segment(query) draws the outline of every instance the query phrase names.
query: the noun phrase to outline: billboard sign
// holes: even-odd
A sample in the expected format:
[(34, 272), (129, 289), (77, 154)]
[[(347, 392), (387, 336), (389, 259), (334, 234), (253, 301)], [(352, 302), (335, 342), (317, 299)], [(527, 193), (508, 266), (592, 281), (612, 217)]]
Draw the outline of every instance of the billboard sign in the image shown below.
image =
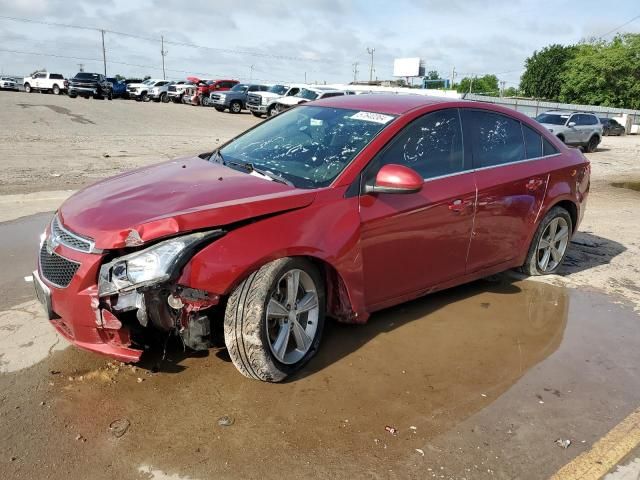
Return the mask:
[(413, 58), (399, 58), (394, 60), (394, 67), (393, 76), (398, 77), (417, 77), (424, 76), (424, 64), (418, 56)]

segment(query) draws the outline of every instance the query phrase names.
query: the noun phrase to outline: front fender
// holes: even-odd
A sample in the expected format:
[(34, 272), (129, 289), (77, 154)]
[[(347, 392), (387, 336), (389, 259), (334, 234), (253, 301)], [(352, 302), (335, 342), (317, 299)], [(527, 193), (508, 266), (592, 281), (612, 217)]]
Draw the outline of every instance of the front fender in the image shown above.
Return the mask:
[(276, 215), (231, 230), (224, 236), (197, 253), (186, 266), (178, 282), (183, 285), (221, 295), (227, 295), (252, 272), (269, 262), (279, 258), (293, 256), (304, 256), (324, 262), (337, 272), (345, 287), (350, 305), (352, 322), (364, 322), (368, 317), (364, 302), (360, 248), (360, 226), (357, 197), (346, 199), (333, 190), (325, 192), (334, 199), (320, 200), (305, 208)]

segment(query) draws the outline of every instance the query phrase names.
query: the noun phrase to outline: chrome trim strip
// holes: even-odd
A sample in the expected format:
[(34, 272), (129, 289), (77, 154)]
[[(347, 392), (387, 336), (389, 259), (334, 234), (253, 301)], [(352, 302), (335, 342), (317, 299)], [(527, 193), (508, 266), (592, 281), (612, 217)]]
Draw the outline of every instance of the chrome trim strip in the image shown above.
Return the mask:
[(427, 182), (460, 175), (490, 169), (501, 167), (505, 167), (510, 165), (514, 165), (523, 163), (561, 156), (562, 152), (554, 154), (540, 157), (538, 157), (512, 162), (470, 169), (461, 171), (429, 178), (423, 179), (425, 183)]
[[(68, 235), (76, 239), (89, 245), (88, 250), (83, 250), (75, 247), (71, 245), (61, 242), (60, 243), (71, 249), (85, 253), (102, 253), (102, 251), (95, 248), (95, 242), (91, 239), (81, 236), (72, 232), (65, 228), (57, 215), (55, 215), (51, 223), (55, 223), (55, 227), (63, 232)], [(51, 228), (51, 233), (53, 234), (54, 227), (52, 224)]]

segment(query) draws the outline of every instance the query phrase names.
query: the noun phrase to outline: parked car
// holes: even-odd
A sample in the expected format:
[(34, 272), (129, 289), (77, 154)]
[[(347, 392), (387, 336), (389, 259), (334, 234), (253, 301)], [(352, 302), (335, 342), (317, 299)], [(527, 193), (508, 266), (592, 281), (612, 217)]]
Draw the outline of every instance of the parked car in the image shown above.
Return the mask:
[(606, 118), (600, 118), (600, 121), (603, 127), (603, 136), (615, 135), (618, 136), (625, 135), (626, 131), (625, 127), (619, 123), (614, 119)]
[(123, 81), (121, 81), (114, 77), (108, 77), (107, 80), (111, 84), (112, 92), (113, 97), (123, 97), (127, 96), (127, 84)]
[(200, 97), (198, 93), (198, 88), (196, 84), (190, 84), (184, 87), (181, 101), (183, 104), (196, 105), (200, 105)]
[(169, 85), (168, 90), (168, 95), (169, 99), (175, 103), (181, 103), (186, 90), (195, 84), (187, 80), (185, 81), (179, 81)]
[(597, 116), (591, 113), (581, 112), (572, 112), (551, 111), (540, 114), (535, 119), (567, 145), (583, 147), (588, 152), (594, 152), (601, 141), (603, 133), (603, 127)]
[(268, 116), (275, 116), (278, 112), (275, 108), (276, 102), (281, 98), (288, 96), (295, 96), (301, 89), (306, 87), (306, 85), (272, 85), (267, 91), (250, 93), (247, 97), (246, 106), (254, 116), (260, 117), (266, 114)]
[(272, 113), (277, 114), (292, 107), (293, 106), (310, 101), (319, 100), (319, 99), (345, 95), (345, 91), (333, 88), (310, 86), (301, 89), (296, 95), (279, 98), (274, 104)]
[(111, 83), (110, 83), (103, 74), (84, 72), (79, 72), (68, 82), (68, 94), (70, 98), (74, 98), (80, 96), (87, 98), (91, 97), (98, 99), (102, 99), (107, 98), (112, 101), (113, 96)]
[(218, 111), (222, 112), (228, 108), (231, 113), (239, 113), (244, 109), (246, 109), (246, 99), (249, 92), (265, 91), (270, 87), (266, 85), (252, 84), (237, 84), (227, 92), (216, 92), (210, 93), (209, 97), (203, 98), (203, 105), (208, 106), (212, 106)]
[(24, 88), (26, 93), (29, 93), (37, 91), (44, 92), (50, 92), (57, 95), (67, 90), (67, 81), (62, 74), (43, 72), (37, 72), (29, 76), (24, 78), (23, 81)]
[(7, 90), (13, 90), (18, 91), (19, 89), (18, 85), (15, 79), (11, 77), (0, 77), (0, 89)]
[(37, 270), (33, 274), (36, 292), (57, 332), (80, 347), (127, 362), (138, 362), (150, 331), (180, 336), (184, 344), (195, 350), (207, 349), (219, 325), (233, 364), (248, 377), (277, 383), (301, 368), (319, 349), (326, 316), (362, 325), (374, 312), (429, 293), (517, 267), (530, 276), (557, 273), (582, 218), (590, 185), (590, 164), (580, 150), (567, 148), (555, 135), (519, 112), (492, 104), (410, 95), (350, 95), (310, 102), (263, 122), (209, 153), (148, 166), (80, 190), (63, 203), (42, 236)]
[(127, 85), (127, 90), (129, 97), (137, 100), (138, 101), (148, 102), (152, 100), (159, 102), (161, 101), (165, 103), (169, 101), (168, 93), (168, 89), (171, 82), (160, 79), (148, 79), (141, 83), (131, 83)]

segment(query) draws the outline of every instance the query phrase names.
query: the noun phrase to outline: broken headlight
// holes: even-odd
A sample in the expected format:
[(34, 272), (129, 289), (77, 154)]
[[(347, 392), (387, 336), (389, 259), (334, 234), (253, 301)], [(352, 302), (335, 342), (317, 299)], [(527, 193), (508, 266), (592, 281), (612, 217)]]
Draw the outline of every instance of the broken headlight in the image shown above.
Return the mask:
[(193, 252), (194, 248), (210, 238), (221, 235), (222, 231), (196, 233), (163, 241), (145, 249), (118, 258), (101, 266), (98, 285), (99, 293), (101, 297), (129, 291), (142, 287), (158, 284), (168, 280), (183, 267), (185, 262), (189, 259)]

